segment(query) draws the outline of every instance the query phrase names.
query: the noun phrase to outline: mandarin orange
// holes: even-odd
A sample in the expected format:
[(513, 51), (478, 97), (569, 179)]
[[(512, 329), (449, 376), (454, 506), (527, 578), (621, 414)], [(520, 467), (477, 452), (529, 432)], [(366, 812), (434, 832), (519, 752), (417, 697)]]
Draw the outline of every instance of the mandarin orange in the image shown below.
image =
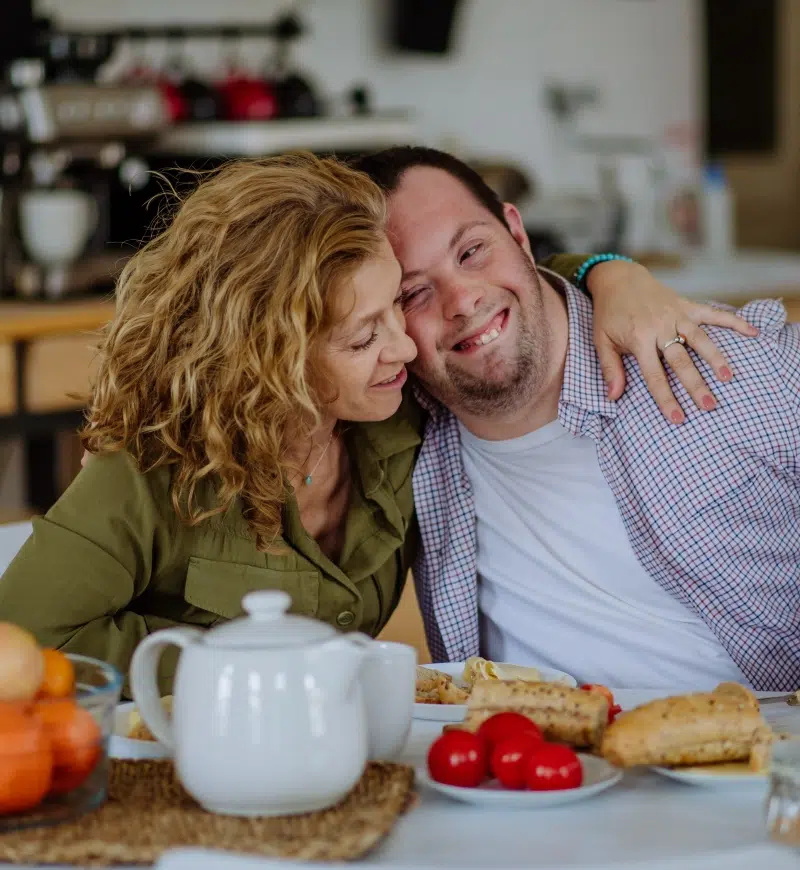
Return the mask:
[(57, 698), (65, 698), (73, 695), (75, 688), (75, 670), (71, 660), (61, 651), (45, 647), (42, 651), (44, 666), (44, 675), (38, 691), (38, 697)]
[(35, 703), (35, 714), (43, 724), (53, 748), (53, 777), (50, 794), (61, 794), (70, 791), (83, 783), (96, 767), (101, 755), (102, 732), (90, 712), (79, 706), (73, 699), (45, 699)]
[(36, 807), (44, 798), (50, 789), (53, 772), (53, 752), (50, 741), (40, 720), (33, 715), (28, 705), (4, 702), (0, 706), (0, 814), (22, 812)]

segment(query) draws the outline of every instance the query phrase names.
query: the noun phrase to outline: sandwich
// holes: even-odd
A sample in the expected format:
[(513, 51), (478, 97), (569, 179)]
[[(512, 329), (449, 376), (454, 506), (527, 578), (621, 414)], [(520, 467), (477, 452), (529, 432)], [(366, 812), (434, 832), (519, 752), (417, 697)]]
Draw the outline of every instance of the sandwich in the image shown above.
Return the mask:
[(526, 716), (540, 728), (546, 740), (564, 743), (577, 748), (599, 748), (607, 724), (609, 711), (607, 698), (603, 694), (588, 692), (554, 683), (484, 679), (475, 681), (468, 703), (466, 716), (461, 728), (475, 732), (485, 720), (498, 712), (513, 711)]

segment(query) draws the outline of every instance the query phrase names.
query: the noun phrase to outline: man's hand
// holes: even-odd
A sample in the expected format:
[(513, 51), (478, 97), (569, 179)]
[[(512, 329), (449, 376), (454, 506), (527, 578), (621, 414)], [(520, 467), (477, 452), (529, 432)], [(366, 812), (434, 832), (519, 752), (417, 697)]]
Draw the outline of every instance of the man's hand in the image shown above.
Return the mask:
[[(759, 331), (742, 318), (730, 312), (682, 298), (655, 278), (642, 266), (621, 261), (611, 261), (594, 266), (589, 273), (587, 285), (593, 297), (594, 311), (594, 339), (610, 399), (617, 400), (624, 391), (626, 381), (621, 355), (628, 352), (636, 358), (648, 387), (666, 418), (676, 424), (683, 423), (685, 416), (668, 383), (664, 368), (664, 361), (670, 366), (699, 409), (709, 411), (716, 407), (716, 400), (686, 351), (689, 347), (710, 365), (721, 382), (730, 381), (733, 376), (727, 361), (700, 324), (730, 328), (745, 336), (755, 336)], [(662, 351), (666, 344), (679, 335), (686, 339), (686, 347), (677, 341)]]

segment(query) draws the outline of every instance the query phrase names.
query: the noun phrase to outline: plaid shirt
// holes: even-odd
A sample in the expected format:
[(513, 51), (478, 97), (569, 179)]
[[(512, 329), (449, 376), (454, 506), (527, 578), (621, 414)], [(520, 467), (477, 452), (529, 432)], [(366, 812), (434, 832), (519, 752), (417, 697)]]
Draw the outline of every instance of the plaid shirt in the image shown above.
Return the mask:
[[(592, 339), (592, 307), (588, 299), (552, 272), (546, 275), (553, 285), (563, 284), (568, 306), (569, 342), (558, 412), (560, 423), (575, 436), (590, 436), (596, 443), (600, 467), (613, 492), (636, 557), (657, 583), (702, 618), (757, 690), (795, 690), (800, 681), (800, 324), (787, 324), (785, 308), (775, 300), (751, 302), (740, 313), (761, 330), (758, 338), (744, 338), (731, 331), (711, 328), (709, 332), (737, 375), (731, 383), (715, 385), (719, 408), (710, 413), (698, 412), (673, 374), (669, 383), (689, 415), (684, 425), (674, 426), (662, 417), (633, 358), (626, 357), (627, 390), (618, 402), (609, 402)], [(429, 415), (413, 482), (422, 546), (413, 571), (433, 661), (457, 661), (479, 653), (475, 507), (470, 483), (462, 465), (458, 424), (452, 414), (417, 387), (417, 397)], [(706, 380), (714, 377), (710, 367), (694, 358)]]

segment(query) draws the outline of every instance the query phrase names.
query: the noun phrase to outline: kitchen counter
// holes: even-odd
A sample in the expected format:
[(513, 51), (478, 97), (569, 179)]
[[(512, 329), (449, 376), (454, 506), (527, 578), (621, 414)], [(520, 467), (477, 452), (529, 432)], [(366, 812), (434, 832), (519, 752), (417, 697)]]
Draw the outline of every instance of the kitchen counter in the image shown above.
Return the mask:
[(800, 300), (800, 253), (742, 251), (728, 258), (720, 259), (700, 256), (690, 259), (684, 267), (676, 269), (654, 269), (653, 273), (661, 280), (683, 295), (700, 300), (714, 300), (739, 304), (750, 299), (770, 297), (781, 297)]

